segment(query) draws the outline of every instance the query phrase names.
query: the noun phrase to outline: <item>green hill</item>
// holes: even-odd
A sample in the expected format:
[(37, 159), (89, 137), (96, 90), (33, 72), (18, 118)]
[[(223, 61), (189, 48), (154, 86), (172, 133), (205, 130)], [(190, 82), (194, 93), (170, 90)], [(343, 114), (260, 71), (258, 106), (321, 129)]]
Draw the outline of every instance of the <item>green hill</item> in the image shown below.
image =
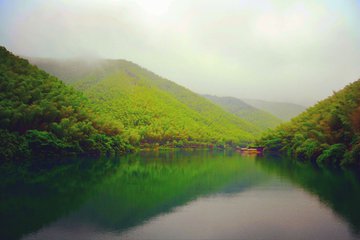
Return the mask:
[(264, 145), (271, 151), (277, 151), (287, 153), (299, 159), (315, 161), (322, 163), (347, 164), (360, 164), (360, 79), (324, 100), (318, 103), (288, 123), (281, 125), (277, 129), (266, 134), (259, 142)]
[(241, 99), (241, 100), (250, 105), (254, 107), (272, 114), (273, 115), (285, 121), (287, 121), (296, 116), (304, 111), (305, 111), (306, 107), (296, 104), (284, 102), (276, 102), (268, 101), (253, 99)]
[(70, 60), (32, 59), (32, 62), (41, 68), (57, 76), (81, 91), (91, 100), (97, 111), (110, 117), (114, 120), (124, 125), (125, 131), (133, 145), (141, 145), (146, 146), (156, 144), (173, 146), (216, 144), (245, 144), (253, 140), (260, 133), (260, 129), (254, 125), (226, 111), (204, 98), (196, 94), (133, 63), (123, 60), (97, 60), (92, 61)]
[(282, 123), (282, 120), (265, 111), (256, 108), (250, 105), (239, 99), (232, 97), (220, 97), (209, 95), (202, 95), (214, 103), (220, 106), (224, 109), (231, 113), (232, 113), (245, 120), (252, 123), (262, 130), (266, 130), (270, 128), (273, 128)]
[(95, 114), (88, 100), (81, 93), (66, 85), (56, 78), (32, 65), (28, 61), (13, 55), (4, 48), (0, 46), (0, 159), (22, 159), (34, 156), (43, 156), (74, 153), (95, 153), (122, 152), (129, 149), (125, 139), (121, 135), (123, 126), (102, 114)]

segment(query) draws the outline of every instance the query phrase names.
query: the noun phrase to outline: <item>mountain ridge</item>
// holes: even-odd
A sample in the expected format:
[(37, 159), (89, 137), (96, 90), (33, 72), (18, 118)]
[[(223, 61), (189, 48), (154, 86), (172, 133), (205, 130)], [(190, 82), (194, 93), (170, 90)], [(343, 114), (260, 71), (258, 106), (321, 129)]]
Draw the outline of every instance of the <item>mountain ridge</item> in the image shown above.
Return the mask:
[(306, 110), (306, 107), (298, 104), (286, 102), (281, 102), (271, 101), (256, 99), (240, 98), (242, 101), (259, 109), (270, 113), (275, 116), (285, 121), (287, 121), (294, 117), (295, 117), (302, 112)]
[(256, 108), (251, 105), (246, 103), (240, 99), (233, 97), (220, 97), (212, 95), (202, 95), (205, 97), (226, 110), (252, 123), (258, 127), (263, 131), (275, 127), (283, 122), (282, 120), (265, 111)]
[[(148, 133), (153, 131), (151, 138), (157, 139), (163, 144), (174, 141), (179, 145), (194, 139), (197, 134), (211, 142), (215, 142), (215, 139), (223, 139), (219, 142), (230, 144), (244, 144), (255, 139), (260, 134), (261, 130), (253, 124), (241, 119), (186, 88), (162, 77), (134, 63), (124, 60), (105, 60), (99, 61), (94, 65), (87, 65), (78, 60), (71, 62), (71, 64), (60, 61), (31, 59), (31, 61), (39, 67), (61, 78), (69, 84), (82, 91), (97, 105), (108, 114), (113, 115), (114, 119), (122, 119), (126, 128), (136, 136), (134, 142), (138, 142), (146, 138)], [(166, 131), (160, 134), (162, 126), (168, 126), (170, 122), (174, 130), (172, 138)], [(147, 115), (159, 122), (157, 127), (148, 120), (143, 120)], [(179, 144), (176, 136), (185, 134), (187, 139)], [(141, 128), (144, 126), (134, 124), (134, 122), (142, 122), (146, 124), (147, 129)], [(192, 122), (184, 126), (183, 122)], [(179, 116), (173, 113), (178, 112)]]

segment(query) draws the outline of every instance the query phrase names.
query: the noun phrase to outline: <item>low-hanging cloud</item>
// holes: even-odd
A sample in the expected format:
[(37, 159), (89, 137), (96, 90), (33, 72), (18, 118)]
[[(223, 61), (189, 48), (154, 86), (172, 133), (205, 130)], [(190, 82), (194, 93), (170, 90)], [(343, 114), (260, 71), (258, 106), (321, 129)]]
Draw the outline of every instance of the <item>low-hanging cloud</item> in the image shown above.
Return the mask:
[(79, 1), (0, 0), (0, 43), (17, 54), (27, 56), (63, 58), (85, 56), (128, 59), (197, 92), (228, 96), (295, 102), (308, 105), (327, 96), (351, 82), (360, 78), (360, 29), (357, 25), (360, 21), (360, 4), (358, 0), (281, 1), (277, 0), (224, 0), (220, 1), (200, 0), (137, 0)]

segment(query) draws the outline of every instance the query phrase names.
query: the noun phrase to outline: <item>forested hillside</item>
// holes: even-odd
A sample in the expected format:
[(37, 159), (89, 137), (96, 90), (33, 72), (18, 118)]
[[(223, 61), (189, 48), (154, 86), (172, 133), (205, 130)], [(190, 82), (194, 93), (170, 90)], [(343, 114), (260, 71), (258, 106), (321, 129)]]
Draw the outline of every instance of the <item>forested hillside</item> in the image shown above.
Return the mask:
[(56, 78), (34, 66), (30, 65), (28, 61), (15, 56), (0, 46), (0, 159), (22, 159), (34, 156), (43, 156), (76, 153), (86, 153), (91, 154), (124, 152), (132, 148), (127, 143), (126, 137), (122, 136), (123, 125), (104, 115), (94, 112), (87, 99), (81, 93), (66, 85)]
[(241, 100), (250, 105), (261, 110), (268, 112), (277, 117), (285, 121), (287, 121), (303, 112), (306, 108), (303, 106), (297, 104), (284, 102), (274, 102), (255, 99), (241, 99)]
[(225, 144), (232, 145), (246, 144), (259, 135), (260, 129), (253, 124), (239, 118), (191, 91), (157, 75), (133, 63), (122, 60), (107, 60), (87, 61), (73, 60), (65, 62), (60, 60), (38, 59), (32, 59), (33, 63), (59, 77), (82, 91), (91, 100), (97, 111), (110, 117), (115, 121), (124, 125), (125, 131), (133, 145), (141, 145), (146, 146), (155, 144), (173, 146), (217, 144), (221, 145)]
[(343, 90), (336, 92), (330, 97), (320, 102), (295, 118), (290, 122), (282, 125), (275, 130), (271, 131), (261, 138), (260, 143), (265, 145), (268, 150), (283, 152), (303, 160), (317, 161), (319, 163), (350, 164), (360, 164), (360, 80), (359, 80), (347, 86)]
[(208, 99), (214, 103), (220, 106), (229, 112), (234, 114), (243, 119), (252, 123), (262, 130), (266, 130), (270, 128), (273, 128), (280, 124), (281, 124), (282, 120), (265, 111), (256, 108), (250, 105), (239, 99), (232, 97), (220, 97), (209, 95), (203, 95)]

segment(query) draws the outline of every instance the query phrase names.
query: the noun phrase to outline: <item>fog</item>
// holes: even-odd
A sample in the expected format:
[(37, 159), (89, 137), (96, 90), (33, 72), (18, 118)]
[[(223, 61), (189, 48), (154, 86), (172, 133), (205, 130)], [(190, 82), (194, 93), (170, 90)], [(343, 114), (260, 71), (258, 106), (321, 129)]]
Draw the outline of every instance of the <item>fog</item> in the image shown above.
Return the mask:
[(86, 59), (93, 58), (127, 59), (194, 91), (203, 94), (292, 102), (304, 105), (310, 105), (340, 89), (347, 84), (360, 78), (360, 0), (305, 0), (301, 1), (291, 0), (286, 1), (274, 0), (223, 0), (219, 1), (203, 0), (101, 0), (90, 1), (80, 0), (74, 1), (44, 0), (0, 0), (0, 44), (16, 54), (30, 57), (63, 58), (81, 57)]

